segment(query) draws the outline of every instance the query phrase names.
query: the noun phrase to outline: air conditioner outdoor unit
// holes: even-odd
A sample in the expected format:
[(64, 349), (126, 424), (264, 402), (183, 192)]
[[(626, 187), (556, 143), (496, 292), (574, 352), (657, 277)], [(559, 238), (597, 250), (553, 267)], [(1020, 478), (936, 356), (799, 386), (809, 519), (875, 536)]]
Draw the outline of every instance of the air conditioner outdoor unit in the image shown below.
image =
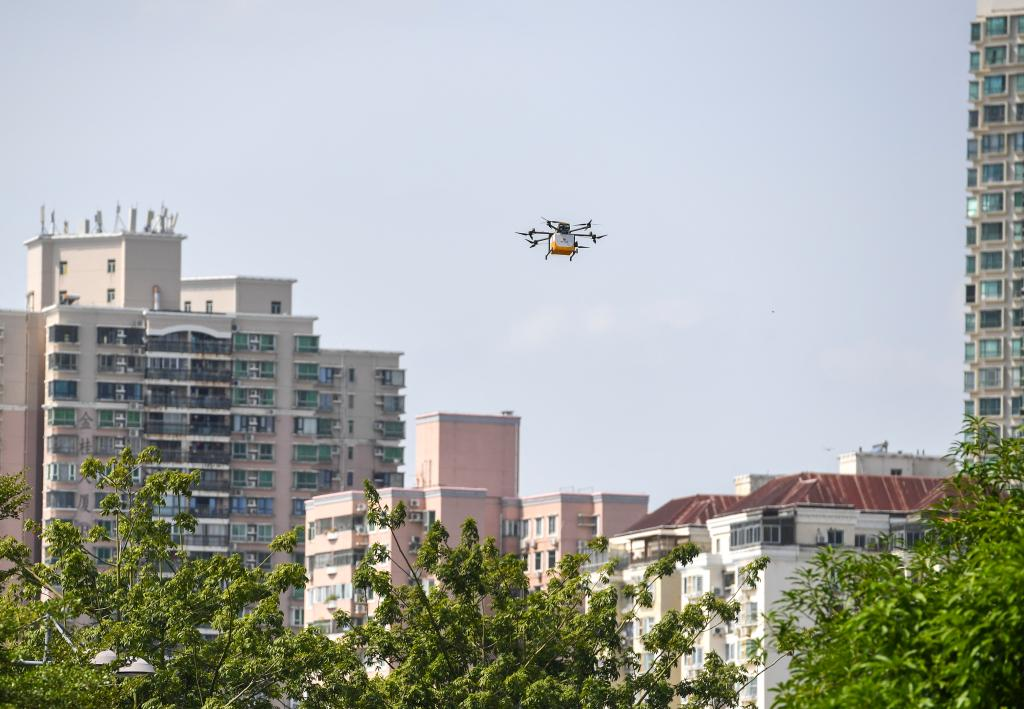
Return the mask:
[(558, 546), (559, 541), (557, 537), (550, 537), (549, 540), (550, 545), (554, 548), (557, 548)]
[(421, 506), (421, 502), (418, 498), (414, 498), (409, 501), (409, 506), (412, 508), (418, 508)]
[(423, 522), (423, 516), (422, 512), (411, 512), (408, 517), (410, 522)]
[(722, 588), (718, 587), (714, 587), (713, 590), (713, 594), (717, 597), (722, 597), (723, 593)]
[(255, 461), (259, 459), (259, 452), (255, 450), (247, 451), (247, 456), (249, 461)]
[(360, 603), (356, 603), (354, 606), (354, 613), (358, 615), (363, 615), (367, 613), (367, 608), (366, 604)]
[(357, 512), (365, 512), (367, 508), (365, 504), (363, 503), (358, 503), (355, 508)]

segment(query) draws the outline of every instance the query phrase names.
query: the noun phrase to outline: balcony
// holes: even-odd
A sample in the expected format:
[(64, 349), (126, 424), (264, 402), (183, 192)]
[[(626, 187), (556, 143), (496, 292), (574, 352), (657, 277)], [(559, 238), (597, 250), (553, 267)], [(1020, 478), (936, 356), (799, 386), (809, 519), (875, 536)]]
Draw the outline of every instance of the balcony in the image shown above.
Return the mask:
[(231, 489), (231, 475), (229, 471), (209, 470), (200, 471), (200, 481), (195, 485), (196, 490), (203, 490), (226, 491)]
[(154, 392), (148, 392), (145, 399), (146, 405), (152, 407), (191, 408), (218, 409), (230, 409), (232, 400), (226, 396), (188, 396), (177, 394), (166, 394)]
[(229, 535), (225, 534), (187, 534), (183, 535), (175, 535), (174, 538), (176, 542), (186, 547), (220, 547), (227, 548), (229, 545)]
[(230, 463), (231, 455), (229, 451), (192, 451), (187, 453), (185, 457), (188, 462), (195, 463), (222, 464), (226, 465)]
[(150, 337), (147, 342), (147, 351), (154, 352), (165, 352), (211, 354), (228, 354), (232, 352), (231, 343), (227, 341), (212, 340), (208, 341), (194, 340), (190, 341), (186, 340), (164, 339), (157, 337)]
[(231, 370), (223, 369), (191, 368), (147, 368), (145, 374), (147, 379), (171, 380), (176, 381), (201, 381), (230, 382), (232, 378)]
[(230, 426), (226, 424), (202, 423), (191, 423), (188, 429), (189, 435), (200, 436), (228, 436), (232, 433)]
[(146, 434), (165, 435), (185, 435), (188, 430), (188, 424), (181, 422), (158, 422), (148, 421), (144, 429)]

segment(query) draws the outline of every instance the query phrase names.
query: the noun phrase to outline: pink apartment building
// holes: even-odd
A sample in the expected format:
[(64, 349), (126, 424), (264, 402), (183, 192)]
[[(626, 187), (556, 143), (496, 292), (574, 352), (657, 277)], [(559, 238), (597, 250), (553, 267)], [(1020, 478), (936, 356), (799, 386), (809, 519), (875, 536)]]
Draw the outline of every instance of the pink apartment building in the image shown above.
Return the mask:
[[(327, 633), (341, 632), (331, 617), (338, 608), (351, 614), (358, 625), (373, 611), (374, 600), (355, 593), (351, 576), (370, 542), (385, 543), (400, 560), (399, 545), (408, 554), (415, 552), (433, 521), (442, 521), (455, 540), (465, 518), (475, 518), (482, 537), (494, 537), (503, 551), (524, 557), (532, 585), (539, 589), (563, 553), (580, 551), (593, 536), (619, 534), (647, 513), (648, 496), (639, 494), (577, 493), (555, 493), (518, 497), (520, 418), (509, 413), (498, 416), (444, 413), (431, 413), (416, 417), (416, 487), (381, 489), (381, 501), (390, 507), (402, 500), (408, 510), (407, 523), (393, 538), (389, 531), (369, 529), (365, 519), (366, 504), (362, 492), (353, 490), (313, 497), (306, 502), (306, 559), (309, 576), (305, 606), (306, 624), (319, 626)], [(393, 562), (390, 571), (397, 584), (405, 581), (404, 572)]]

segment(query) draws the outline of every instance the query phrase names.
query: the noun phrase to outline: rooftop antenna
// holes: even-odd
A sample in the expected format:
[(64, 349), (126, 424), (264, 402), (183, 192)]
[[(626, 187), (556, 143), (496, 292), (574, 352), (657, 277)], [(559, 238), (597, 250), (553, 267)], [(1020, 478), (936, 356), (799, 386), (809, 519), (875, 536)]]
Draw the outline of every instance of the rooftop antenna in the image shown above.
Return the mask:
[(155, 217), (153, 210), (149, 209), (151, 210), (147, 210), (147, 216), (146, 223), (144, 231), (148, 233), (151, 231), (153, 218)]
[(87, 218), (85, 221), (84, 219), (84, 233), (89, 235), (90, 231), (90, 222)]
[(40, 235), (45, 234), (45, 223), (46, 219), (45, 210), (45, 203), (40, 208)]
[(96, 230), (97, 233), (103, 233), (102, 216), (102, 211), (98, 209), (94, 216), (95, 220)]
[(167, 209), (162, 202), (161, 205), (161, 209), (159, 217), (159, 222), (160, 226), (159, 233), (166, 233), (166, 227)]
[(133, 206), (130, 210), (130, 225), (129, 230), (132, 234), (137, 233), (137, 207)]
[(50, 234), (52, 235), (56, 234), (55, 215), (55, 210), (51, 210), (50, 219)]
[(63, 233), (68, 235), (69, 231), (69, 224), (68, 220), (64, 220), (63, 223)]
[(114, 229), (116, 230), (119, 226), (122, 232), (126, 229), (123, 221), (121, 218), (121, 206), (118, 200), (116, 204), (115, 218)]

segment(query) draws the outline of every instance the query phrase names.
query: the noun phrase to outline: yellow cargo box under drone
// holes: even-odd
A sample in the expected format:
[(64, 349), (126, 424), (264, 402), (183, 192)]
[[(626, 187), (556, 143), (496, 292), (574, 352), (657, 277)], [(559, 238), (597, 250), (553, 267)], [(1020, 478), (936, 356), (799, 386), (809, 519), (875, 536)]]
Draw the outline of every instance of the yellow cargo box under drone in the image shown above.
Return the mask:
[(579, 250), (590, 247), (578, 244), (577, 238), (591, 238), (595, 244), (606, 235), (599, 235), (592, 233), (592, 221), (575, 225), (565, 222), (543, 219), (549, 231), (531, 229), (527, 232), (515, 232), (518, 234), (524, 236), (532, 248), (543, 242), (547, 243), (548, 249), (545, 255), (545, 261), (550, 255), (569, 256), (570, 262)]

